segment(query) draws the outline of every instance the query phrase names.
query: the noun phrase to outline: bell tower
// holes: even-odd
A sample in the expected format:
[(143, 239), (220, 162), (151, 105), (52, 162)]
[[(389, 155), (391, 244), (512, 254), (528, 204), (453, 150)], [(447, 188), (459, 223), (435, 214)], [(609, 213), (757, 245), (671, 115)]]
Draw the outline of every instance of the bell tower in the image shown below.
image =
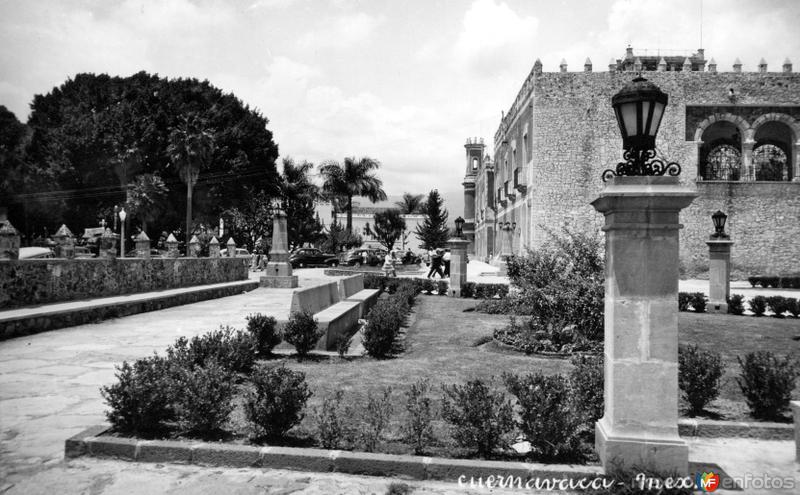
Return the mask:
[(467, 247), (467, 253), (475, 253), (475, 199), (476, 179), (478, 172), (481, 168), (485, 149), (484, 139), (475, 137), (476, 138), (467, 138), (466, 142), (464, 146), (466, 151), (466, 168), (464, 181), (462, 184), (464, 187), (464, 212), (463, 216), (465, 221), (463, 228), (463, 232), (464, 238), (470, 243)]

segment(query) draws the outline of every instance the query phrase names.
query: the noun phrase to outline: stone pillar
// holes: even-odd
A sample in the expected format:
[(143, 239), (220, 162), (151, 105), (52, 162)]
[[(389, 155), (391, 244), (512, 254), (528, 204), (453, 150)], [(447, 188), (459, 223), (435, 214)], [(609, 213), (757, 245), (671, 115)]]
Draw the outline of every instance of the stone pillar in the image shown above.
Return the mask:
[(721, 237), (717, 238), (712, 235), (709, 241), (706, 242), (709, 248), (709, 299), (707, 310), (710, 313), (721, 313), (726, 314), (728, 309), (727, 299), (730, 295), (730, 282), (731, 248), (734, 243), (726, 237)]
[(713, 57), (709, 63), (708, 68), (708, 72), (715, 73), (717, 72), (717, 64)]
[(166, 241), (167, 248), (167, 252), (166, 257), (171, 258), (178, 258), (180, 255), (178, 248), (179, 243), (171, 232)]
[(690, 60), (687, 56), (684, 60), (682, 68), (683, 71), (690, 72), (692, 69), (692, 65)]
[(211, 241), (209, 243), (209, 257), (213, 258), (217, 258), (220, 257), (220, 249), (219, 242), (216, 237), (212, 237)]
[(233, 238), (231, 237), (230, 237), (226, 245), (226, 251), (227, 257), (232, 258), (236, 257), (236, 244)]
[(72, 259), (75, 257), (74, 240), (74, 236), (68, 227), (63, 223), (54, 236), (53, 236), (56, 243), (55, 250), (55, 256), (61, 258)]
[(794, 428), (795, 448), (796, 456), (795, 458), (796, 462), (800, 463), (800, 401), (791, 401), (790, 405), (792, 412), (794, 423)]
[(748, 139), (743, 142), (742, 147), (742, 169), (740, 177), (740, 180), (745, 181), (754, 181), (756, 177), (753, 162), (753, 149), (756, 142)]
[(136, 251), (136, 255), (138, 258), (149, 259), (151, 258), (151, 243), (149, 238), (146, 233), (143, 231), (135, 237), (134, 242)]
[(16, 260), (19, 258), (20, 238), (19, 232), (14, 228), (10, 221), (7, 220), (0, 225), (0, 260)]
[(467, 250), (470, 252), (475, 252), (475, 208), (475, 195), (476, 187), (474, 175), (469, 175), (464, 178), (463, 186), (464, 188), (464, 218), (465, 222), (462, 228), (464, 237), (468, 242)]
[(117, 254), (116, 249), (117, 240), (118, 236), (111, 231), (111, 229), (106, 228), (104, 232), (100, 238), (100, 244), (99, 257), (110, 259), (115, 259)]
[(567, 72), (568, 65), (565, 59), (562, 59), (559, 66), (560, 70), (561, 73)]
[(450, 274), (449, 295), (460, 299), (462, 288), (467, 282), (467, 248), (470, 243), (466, 239), (452, 238), (448, 240), (448, 245), (451, 250)]
[(609, 72), (616, 72), (617, 70), (617, 65), (616, 60), (612, 58), (610, 61), (608, 66)]
[(793, 177), (792, 181), (796, 182), (800, 182), (800, 140), (793, 144), (793, 152), (791, 157), (793, 169)]
[(590, 59), (590, 58), (587, 57), (584, 64), (584, 72), (592, 72), (592, 63)]
[(764, 58), (761, 58), (761, 59), (758, 66), (759, 73), (766, 73), (768, 67), (767, 63)]
[(188, 245), (188, 257), (198, 257), (200, 253), (200, 242), (196, 235), (193, 235)]
[(736, 73), (741, 73), (742, 71), (742, 64), (739, 58), (737, 57), (734, 62), (733, 67), (733, 71)]
[(662, 72), (666, 71), (667, 65), (666, 60), (662, 57), (661, 57), (657, 65), (657, 71)]
[(273, 220), (273, 228), (271, 250), (264, 276), (260, 277), (260, 287), (291, 288), (298, 287), (298, 277), (292, 274), (292, 268), (289, 262), (288, 239), (288, 234), (286, 214), (282, 209), (278, 208), (274, 211)]
[(604, 415), (596, 424), (596, 447), (607, 474), (631, 469), (684, 476), (688, 469), (688, 447), (678, 435), (678, 313), (679, 213), (693, 201), (697, 194), (680, 186), (678, 177), (623, 177), (613, 177), (591, 205), (605, 216), (606, 250), (605, 312), (605, 404)]

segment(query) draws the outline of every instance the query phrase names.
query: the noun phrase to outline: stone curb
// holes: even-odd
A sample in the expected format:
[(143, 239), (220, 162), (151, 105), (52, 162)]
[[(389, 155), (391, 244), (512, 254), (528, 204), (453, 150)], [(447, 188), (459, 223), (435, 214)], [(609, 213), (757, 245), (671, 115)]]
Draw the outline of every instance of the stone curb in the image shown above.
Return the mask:
[(794, 440), (795, 436), (794, 426), (790, 424), (767, 422), (734, 422), (684, 418), (679, 420), (678, 425), (679, 435), (685, 437), (722, 438), (750, 438), (762, 440)]
[(227, 282), (225, 286), (217, 287), (192, 286), (186, 288), (186, 292), (164, 295), (155, 294), (147, 297), (107, 304), (101, 302), (80, 307), (55, 311), (47, 310), (45, 305), (37, 312), (23, 316), (11, 318), (0, 318), (0, 341), (16, 337), (27, 335), (114, 318), (158, 310), (181, 305), (240, 294), (258, 288), (259, 281), (241, 281)]
[(165, 462), (217, 467), (247, 467), (285, 469), (316, 472), (329, 472), (423, 480), (434, 480), (456, 481), (459, 477), (518, 476), (524, 480), (532, 477), (574, 479), (589, 478), (602, 475), (602, 468), (598, 466), (578, 466), (568, 465), (438, 458), (306, 448), (236, 445), (200, 442), (156, 441), (106, 436), (101, 435), (110, 428), (102, 425), (92, 427), (66, 440), (65, 445), (65, 458), (85, 456), (143, 462)]

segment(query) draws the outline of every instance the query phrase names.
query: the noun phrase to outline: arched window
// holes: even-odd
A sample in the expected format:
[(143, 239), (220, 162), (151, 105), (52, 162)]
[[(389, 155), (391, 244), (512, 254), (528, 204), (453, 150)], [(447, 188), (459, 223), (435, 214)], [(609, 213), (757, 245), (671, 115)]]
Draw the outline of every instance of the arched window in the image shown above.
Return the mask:
[(478, 159), (477, 157), (473, 157), (472, 162), (472, 169), (473, 171), (477, 171), (478, 169)]
[(704, 180), (728, 180), (732, 181), (739, 180), (739, 175), (741, 159), (741, 154), (737, 148), (729, 144), (722, 144), (712, 149), (708, 154), (703, 176)]
[(755, 170), (755, 179), (758, 181), (779, 181), (786, 180), (788, 174), (787, 162), (788, 162), (786, 154), (780, 147), (772, 144), (765, 144), (759, 146), (753, 150), (753, 162)]

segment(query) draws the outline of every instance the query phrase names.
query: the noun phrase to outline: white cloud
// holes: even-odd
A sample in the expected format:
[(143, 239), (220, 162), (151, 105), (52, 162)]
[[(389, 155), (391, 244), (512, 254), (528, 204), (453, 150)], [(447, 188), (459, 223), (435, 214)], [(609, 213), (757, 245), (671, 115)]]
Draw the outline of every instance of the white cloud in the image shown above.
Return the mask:
[(299, 38), (298, 46), (306, 50), (335, 49), (340, 49), (352, 47), (367, 40), (383, 22), (382, 18), (369, 15), (363, 12), (337, 16), (328, 21), (323, 20), (321, 25), (308, 31)]
[(475, 0), (463, 18), (463, 28), (454, 46), (455, 54), (460, 63), (464, 64), (476, 74), (496, 73), (500, 71), (514, 71), (518, 66), (518, 59), (527, 58), (532, 49), (539, 23), (538, 18), (531, 16), (522, 17), (515, 12), (504, 2), (497, 3), (493, 0)]

